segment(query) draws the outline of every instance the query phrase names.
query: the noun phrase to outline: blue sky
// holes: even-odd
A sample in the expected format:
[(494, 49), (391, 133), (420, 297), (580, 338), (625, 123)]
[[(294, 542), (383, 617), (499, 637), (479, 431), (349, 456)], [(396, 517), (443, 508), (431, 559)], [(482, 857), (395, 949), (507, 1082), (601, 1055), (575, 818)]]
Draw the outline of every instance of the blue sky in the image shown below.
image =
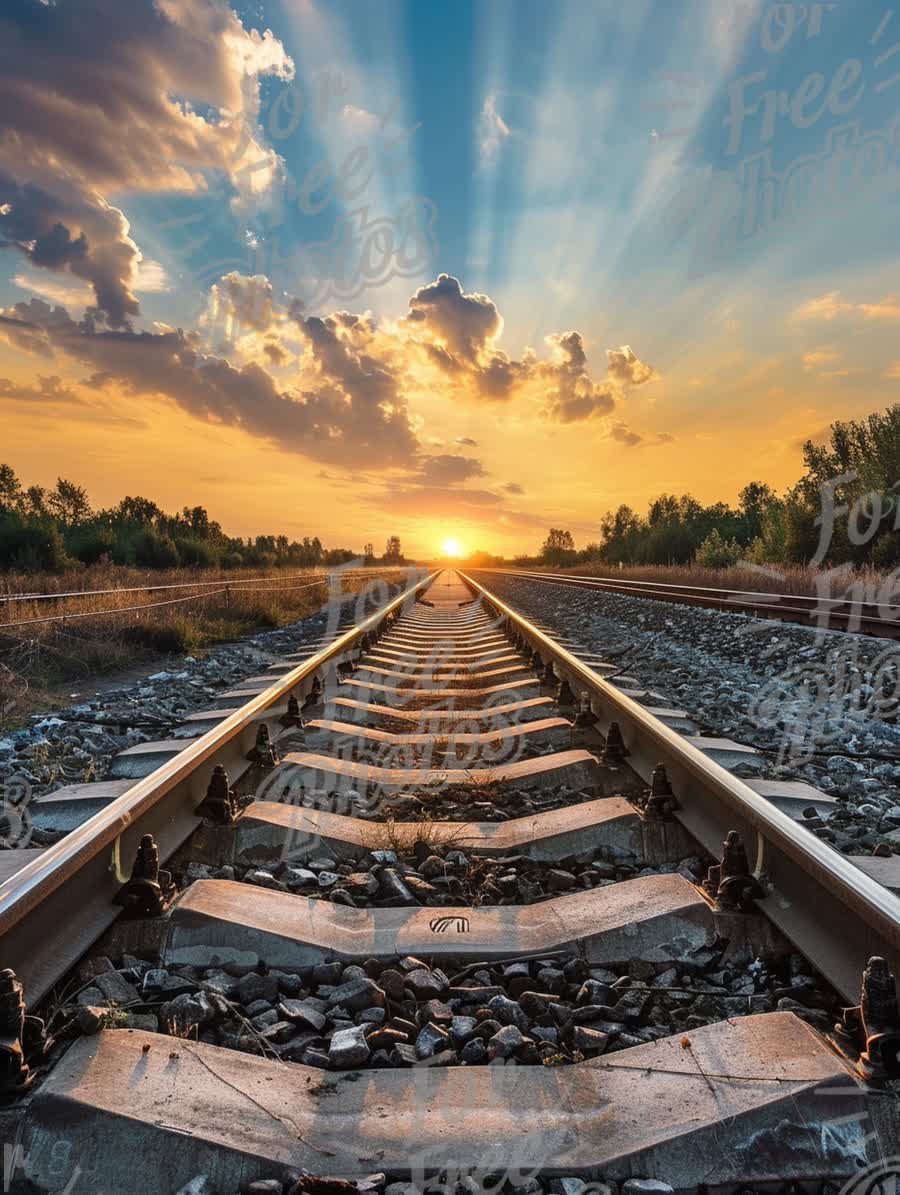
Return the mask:
[[(0, 164), (0, 212), (9, 251), (0, 256), (0, 304), (14, 319), (48, 320), (29, 300), (63, 303), (73, 320), (98, 310), (91, 340), (55, 337), (53, 374), (71, 389), (64, 416), (75, 422), (98, 398), (83, 390), (85, 361), (104, 373), (102, 411), (136, 419), (135, 402), (219, 440), (235, 458), (290, 471), (294, 455), (321, 466), (317, 492), (386, 528), (385, 495), (398, 491), (406, 534), (428, 537), (435, 522), (456, 522), (462, 535), (524, 545), (550, 517), (567, 521), (584, 537), (619, 500), (640, 507), (663, 487), (729, 499), (753, 476), (784, 486), (800, 473), (800, 440), (895, 401), (898, 380), (896, 244), (900, 14), (880, 0), (799, 5), (705, 0), (422, 3), (279, 0), (226, 7), (211, 0), (141, 0), (111, 19), (106, 0), (84, 0), (79, 44), (63, 36), (61, 13), (74, 1), (12, 0), (8, 14), (12, 115)], [(134, 159), (120, 166), (68, 145), (54, 152), (52, 123), (15, 106), (36, 79), (50, 114), (64, 92), (86, 147), (92, 143), (90, 95), (92, 21), (122, 52), (142, 91), (124, 135)], [(136, 355), (161, 351), (178, 328), (180, 365), (226, 361), (243, 381), (264, 382), (278, 417), (257, 418), (261, 402), (211, 392), (202, 405)], [(36, 466), (47, 411), (63, 401), (40, 396), (22, 333), (0, 358), (28, 469)], [(391, 373), (372, 392), (378, 428), (358, 444), (334, 412), (339, 389), (351, 407), (361, 370)], [(314, 393), (333, 410), (329, 429), (307, 405), (295, 434), (279, 435), (286, 403)], [(316, 346), (318, 323), (344, 310), (371, 324), (333, 324), (343, 363)], [(243, 523), (275, 514), (273, 495), (254, 514), (224, 485), (220, 501)], [(96, 475), (100, 488), (119, 484), (130, 448)], [(68, 231), (63, 247), (33, 248), (57, 221)], [(54, 81), (45, 42), (79, 82)], [(27, 184), (54, 197), (28, 213)], [(428, 290), (443, 273), (459, 280), (459, 289)], [(161, 70), (171, 72), (162, 102), (152, 94)], [(124, 338), (145, 333), (125, 365)], [(115, 292), (109, 303), (98, 299), (98, 278)], [(110, 208), (130, 225), (111, 232)], [(109, 103), (124, 78), (105, 80)], [(628, 345), (637, 366), (612, 356)], [(74, 177), (83, 206), (64, 190)], [(410, 298), (425, 292), (411, 323)], [(257, 281), (223, 286), (222, 275)], [(333, 529), (349, 533), (349, 513)]]

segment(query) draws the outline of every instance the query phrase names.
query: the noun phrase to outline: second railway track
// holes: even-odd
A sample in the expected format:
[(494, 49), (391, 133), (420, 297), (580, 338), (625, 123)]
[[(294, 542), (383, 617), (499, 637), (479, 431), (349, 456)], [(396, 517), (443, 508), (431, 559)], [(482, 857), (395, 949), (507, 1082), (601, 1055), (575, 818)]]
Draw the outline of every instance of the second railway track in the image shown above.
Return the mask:
[(16, 1191), (150, 1195), (349, 1191), (322, 1178), (353, 1180), (364, 1193), (391, 1182), (464, 1193), (505, 1182), (529, 1194), (581, 1195), (587, 1179), (622, 1185), (625, 1191), (702, 1190), (835, 1191), (898, 1153), (900, 902), (861, 861), (844, 858), (797, 823), (799, 810), (832, 800), (804, 784), (736, 778), (725, 766), (741, 746), (691, 735), (687, 712), (660, 707), (653, 694), (603, 679), (613, 666), (579, 659), (468, 576), (448, 572), (424, 578), (308, 659), (286, 659), (189, 719), (169, 742), (146, 744), (117, 758), (112, 781), (54, 795), (64, 838), (11, 871), (0, 888), (0, 1041), (8, 1174)]

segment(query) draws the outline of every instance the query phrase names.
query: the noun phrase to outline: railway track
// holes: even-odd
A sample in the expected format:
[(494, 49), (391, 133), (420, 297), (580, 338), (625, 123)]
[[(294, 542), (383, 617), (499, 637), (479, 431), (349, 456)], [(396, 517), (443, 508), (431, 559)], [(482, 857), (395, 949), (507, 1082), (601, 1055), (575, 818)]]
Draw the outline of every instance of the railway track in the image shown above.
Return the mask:
[(835, 630), (887, 638), (900, 638), (900, 606), (887, 601), (880, 603), (846, 598), (809, 597), (804, 595), (732, 590), (670, 583), (619, 579), (614, 577), (593, 577), (552, 572), (500, 569), (473, 569), (474, 573), (487, 578), (491, 575), (504, 574), (536, 581), (599, 590), (648, 599), (691, 605)]
[(578, 657), (466, 575), (448, 572), (415, 580), (405, 592), (306, 659), (287, 658), (186, 721), (172, 739), (123, 752), (107, 781), (42, 797), (41, 816), (68, 832), (51, 848), (8, 860), (0, 897), (2, 1043), (6, 1168), (13, 1190), (147, 1195), (295, 1191), (311, 1194), (378, 1190), (385, 1182), (471, 1192), (503, 1181), (527, 1194), (581, 1195), (587, 1179), (622, 1185), (623, 1192), (675, 1191), (837, 1190), (896, 1154), (900, 1027), (893, 975), (900, 964), (900, 902), (868, 868), (880, 861), (844, 858), (798, 823), (801, 811), (834, 800), (802, 783), (739, 779), (729, 770), (749, 749), (696, 735), (687, 711), (671, 709), (600, 659)]

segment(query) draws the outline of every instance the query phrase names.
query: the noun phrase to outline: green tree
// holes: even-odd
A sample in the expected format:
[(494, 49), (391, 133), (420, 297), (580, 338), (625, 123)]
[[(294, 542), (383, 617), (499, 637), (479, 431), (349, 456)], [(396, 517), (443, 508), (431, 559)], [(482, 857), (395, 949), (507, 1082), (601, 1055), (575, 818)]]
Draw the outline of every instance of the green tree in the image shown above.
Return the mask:
[(52, 517), (64, 526), (73, 526), (78, 523), (86, 521), (91, 515), (91, 509), (85, 489), (70, 481), (59, 478), (55, 487), (47, 497), (47, 508)]
[(559, 565), (573, 562), (575, 555), (575, 545), (571, 533), (567, 530), (551, 528), (541, 548), (541, 555), (545, 563)]
[(18, 510), (22, 500), (22, 493), (21, 484), (13, 468), (7, 464), (0, 464), (0, 510)]

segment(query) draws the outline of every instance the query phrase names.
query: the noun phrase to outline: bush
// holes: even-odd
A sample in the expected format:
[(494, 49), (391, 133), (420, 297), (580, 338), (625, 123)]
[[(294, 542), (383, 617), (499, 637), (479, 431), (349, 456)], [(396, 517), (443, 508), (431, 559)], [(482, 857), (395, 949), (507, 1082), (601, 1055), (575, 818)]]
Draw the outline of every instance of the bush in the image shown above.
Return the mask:
[(169, 536), (163, 534), (152, 528), (148, 528), (139, 534), (135, 542), (135, 562), (140, 566), (152, 568), (165, 568), (174, 567), (179, 564), (179, 554), (175, 544)]
[(892, 532), (879, 536), (875, 541), (871, 554), (872, 564), (877, 568), (886, 568), (890, 569), (900, 564), (900, 532)]
[(242, 568), (244, 565), (244, 559), (241, 553), (233, 551), (225, 554), (222, 559), (221, 563), (223, 568), (229, 570)]
[(72, 565), (72, 561), (67, 554), (61, 533), (54, 524), (24, 519), (16, 514), (8, 514), (0, 517), (0, 559), (4, 566), (28, 572), (42, 570), (58, 572)]
[(212, 545), (203, 540), (187, 538), (178, 538), (174, 543), (178, 557), (183, 565), (190, 567), (207, 568), (217, 566), (219, 559), (219, 554)]
[(76, 559), (86, 564), (95, 564), (104, 557), (112, 557), (117, 545), (117, 540), (114, 532), (109, 528), (95, 528), (85, 527), (68, 536), (68, 546), (71, 553)]
[(715, 569), (722, 569), (732, 567), (742, 558), (742, 548), (735, 539), (724, 539), (715, 527), (698, 547), (695, 559), (695, 563), (704, 567)]

